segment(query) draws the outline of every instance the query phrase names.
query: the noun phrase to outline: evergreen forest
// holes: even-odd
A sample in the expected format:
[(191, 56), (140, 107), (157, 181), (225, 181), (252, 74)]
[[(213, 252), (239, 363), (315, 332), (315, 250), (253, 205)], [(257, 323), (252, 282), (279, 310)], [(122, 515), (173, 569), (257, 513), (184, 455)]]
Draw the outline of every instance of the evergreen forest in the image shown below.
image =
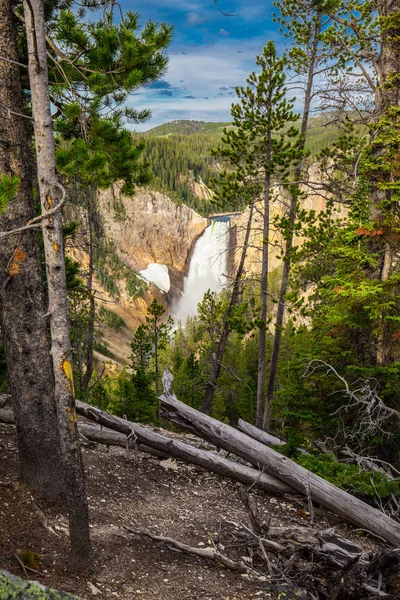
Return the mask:
[[(51, 577), (50, 583), (77, 594), (176, 599), (168, 585), (179, 570), (183, 597), (349, 599), (400, 598), (400, 0), (277, 0), (271, 4), (268, 23), (281, 38), (265, 40), (244, 83), (237, 81), (227, 122), (177, 119), (138, 133), (151, 116), (150, 108), (134, 108), (138, 90), (172, 90), (165, 80), (172, 58), (174, 27), (155, 18), (147, 21), (114, 1), (0, 0), (0, 446), (8, 456), (1, 468), (0, 494), (9, 494), (0, 507), (5, 539), (0, 542), (0, 598), (39, 598), (39, 587), (15, 578)], [(223, 290), (207, 289), (194, 314), (183, 320), (173, 317), (178, 297), (182, 299), (197, 241), (214, 222), (200, 218), (221, 213), (230, 220)], [(190, 207), (187, 258), (176, 261), (178, 241), (168, 234), (167, 220)], [(164, 266), (153, 247), (142, 247), (136, 260), (117, 240), (144, 239), (157, 212), (155, 247), (167, 247)], [(53, 539), (51, 550), (25, 539), (18, 530), (25, 520)], [(172, 277), (168, 292), (144, 276), (143, 262)], [(198, 542), (187, 524), (199, 517), (207, 519), (206, 542)], [(236, 18), (234, 12), (211, 0), (208, 6), (224, 23)], [(135, 204), (146, 206), (144, 230), (136, 231)], [(229, 577), (196, 573), (203, 560), (209, 569), (229, 570)], [(121, 362), (110, 346), (124, 347), (128, 338), (130, 350)], [(185, 24), (203, 24), (207, 18), (191, 12)], [(197, 575), (182, 575), (182, 560), (187, 560)], [(117, 556), (110, 577), (102, 580), (102, 573)], [(177, 496), (184, 479), (187, 507)], [(128, 478), (132, 497), (118, 491)], [(127, 584), (127, 563), (137, 589)], [(110, 590), (122, 571), (119, 593)], [(201, 479), (203, 487), (192, 494), (191, 486)], [(146, 568), (153, 573), (140, 590)], [(56, 513), (63, 527), (49, 523)]]

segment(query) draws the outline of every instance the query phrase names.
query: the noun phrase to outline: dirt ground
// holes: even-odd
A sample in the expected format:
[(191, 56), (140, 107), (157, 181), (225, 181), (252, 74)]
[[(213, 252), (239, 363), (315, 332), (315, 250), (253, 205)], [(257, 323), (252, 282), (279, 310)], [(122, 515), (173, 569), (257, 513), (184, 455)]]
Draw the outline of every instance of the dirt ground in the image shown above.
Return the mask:
[[(169, 536), (196, 547), (206, 547), (218, 532), (220, 542), (224, 542), (224, 528), (230, 523), (248, 523), (248, 517), (238, 496), (238, 484), (191, 465), (179, 462), (170, 468), (157, 458), (140, 454), (135, 465), (133, 452), (127, 460), (124, 449), (100, 447), (82, 449), (86, 468), (94, 559), (94, 570), (86, 576), (68, 570), (68, 535), (66, 515), (59, 507), (35, 502), (30, 490), (19, 481), (14, 426), (0, 424), (0, 567), (24, 578), (24, 573), (17, 559), (19, 553), (30, 550), (39, 555), (37, 569), (41, 575), (30, 574), (30, 578), (49, 586), (75, 594), (84, 599), (120, 600), (171, 600), (202, 599), (239, 600), (251, 598), (285, 598), (284, 594), (267, 591), (267, 582), (228, 570), (213, 562), (179, 553), (162, 544), (129, 534), (122, 525), (150, 530), (154, 534)], [(307, 525), (307, 505), (299, 498), (278, 498), (255, 492), (255, 496), (262, 518), (271, 518), (271, 525)], [(344, 525), (331, 513), (315, 508), (314, 518), (320, 528), (335, 527), (345, 536), (352, 537), (352, 528)], [(358, 535), (356, 540), (368, 548), (374, 545), (368, 537), (361, 541)], [(193, 443), (194, 437), (169, 434)], [(234, 558), (235, 548), (227, 548), (225, 552)]]

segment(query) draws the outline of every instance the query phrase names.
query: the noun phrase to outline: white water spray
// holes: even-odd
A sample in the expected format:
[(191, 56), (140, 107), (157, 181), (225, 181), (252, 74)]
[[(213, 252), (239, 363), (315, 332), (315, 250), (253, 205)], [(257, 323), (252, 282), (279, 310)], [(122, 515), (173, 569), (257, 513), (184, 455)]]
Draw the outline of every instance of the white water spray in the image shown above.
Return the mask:
[(205, 293), (209, 290), (219, 292), (227, 285), (227, 275), (229, 239), (229, 220), (215, 220), (204, 232), (195, 245), (188, 273), (184, 281), (184, 288), (181, 296), (172, 310), (172, 316), (176, 323), (180, 320), (184, 324), (188, 316), (196, 316), (198, 303), (202, 301)]

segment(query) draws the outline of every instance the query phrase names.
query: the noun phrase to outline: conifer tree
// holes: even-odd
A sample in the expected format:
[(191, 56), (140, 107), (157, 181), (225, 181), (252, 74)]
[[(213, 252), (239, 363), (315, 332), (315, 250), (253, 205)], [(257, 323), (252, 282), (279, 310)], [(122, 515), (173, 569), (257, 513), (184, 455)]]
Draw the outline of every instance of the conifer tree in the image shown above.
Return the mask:
[(147, 309), (146, 324), (146, 328), (149, 340), (152, 345), (155, 367), (155, 376), (156, 394), (159, 395), (160, 391), (159, 355), (160, 350), (164, 349), (170, 339), (170, 335), (174, 321), (170, 316), (164, 324), (161, 319), (165, 312), (165, 309), (155, 298)]
[[(357, 160), (354, 179), (358, 188), (362, 177), (364, 183), (363, 187), (367, 209), (359, 224), (359, 229), (380, 233), (375, 235), (367, 235), (370, 258), (369, 263), (375, 262), (375, 268), (370, 270), (369, 277), (371, 285), (380, 286), (384, 291), (395, 290), (398, 276), (396, 255), (398, 251), (397, 235), (398, 225), (397, 197), (398, 191), (398, 172), (396, 166), (398, 147), (398, 114), (400, 107), (400, 87), (399, 82), (400, 46), (398, 42), (400, 31), (400, 3), (396, 0), (369, 2), (361, 0), (351, 1), (345, 0), (341, 2), (318, 2), (318, 7), (331, 20), (330, 27), (323, 33), (334, 61), (329, 78), (336, 83), (331, 94), (331, 101), (350, 111), (369, 127), (369, 137), (367, 146)], [(392, 313), (385, 301), (381, 303), (381, 316), (375, 323), (371, 344), (375, 349), (377, 365), (385, 366), (391, 361)], [(366, 290), (358, 289), (361, 296)], [(344, 200), (352, 204), (351, 197)]]
[[(45, 5), (39, 0), (24, 3), (24, 14), (17, 8), (15, 13), (25, 27), (29, 68), (29, 82), (21, 81), (30, 89), (35, 128), (39, 187), (42, 210), (41, 220), (46, 258), (49, 304), (48, 315), (51, 327), (54, 383), (59, 417), (65, 479), (70, 521), (72, 560), (79, 567), (85, 567), (89, 563), (91, 554), (88, 525), (87, 504), (82, 464), (76, 436), (74, 397), (68, 322), (61, 218), (60, 209), (65, 199), (65, 191), (57, 181), (52, 116), (50, 110), (50, 101), (58, 110), (55, 116), (56, 128), (68, 143), (64, 149), (64, 166), (79, 157), (80, 173), (92, 171), (104, 186), (121, 176), (126, 179), (125, 185), (130, 188), (134, 178), (131, 172), (133, 164), (137, 159), (138, 149), (132, 146), (129, 133), (121, 129), (122, 117), (138, 120), (148, 117), (148, 111), (137, 112), (128, 108), (119, 108), (131, 90), (145, 82), (153, 81), (163, 73), (167, 60), (162, 51), (168, 44), (171, 37), (171, 28), (148, 22), (138, 36), (138, 16), (130, 12), (118, 25), (114, 25), (113, 6), (103, 12), (103, 17), (95, 23), (82, 21), (84, 11), (73, 12), (71, 3)], [(48, 55), (53, 67), (48, 78)], [(106, 146), (107, 138), (112, 136), (114, 145)], [(125, 153), (119, 152), (122, 141)], [(54, 40), (62, 41), (59, 47)]]
[(302, 149), (298, 132), (292, 124), (299, 118), (292, 112), (293, 102), (286, 100), (285, 73), (288, 59), (278, 57), (274, 44), (268, 41), (261, 57), (257, 57), (256, 62), (261, 69), (261, 74), (252, 73), (247, 80), (247, 88), (237, 88), (240, 103), (233, 106), (232, 111), (234, 123), (240, 131), (244, 131), (248, 139), (248, 146), (245, 159), (247, 168), (253, 171), (255, 181), (260, 185), (260, 199), (262, 203), (263, 225), (263, 243), (261, 265), (260, 296), (260, 313), (257, 397), (257, 412), (256, 425), (262, 428), (265, 400), (266, 339), (268, 310), (268, 278), (269, 268), (268, 261), (270, 234), (270, 206), (276, 195), (274, 185), (278, 183), (287, 183), (291, 168), (298, 161), (302, 154)]
[(211, 371), (206, 386), (201, 410), (206, 414), (210, 414), (213, 406), (213, 399), (216, 388), (216, 384), (221, 371), (222, 363), (231, 328), (231, 321), (235, 307), (239, 302), (243, 281), (244, 270), (253, 219), (255, 201), (259, 196), (261, 191), (260, 186), (255, 177), (255, 173), (252, 167), (248, 168), (246, 161), (248, 147), (250, 142), (248, 133), (241, 128), (225, 130), (221, 145), (213, 150), (213, 154), (221, 156), (228, 164), (228, 169), (222, 172), (217, 182), (217, 190), (214, 201), (219, 207), (227, 203), (234, 210), (242, 210), (248, 206), (250, 211), (246, 226), (245, 235), (238, 265), (233, 282), (228, 305), (224, 317), (224, 322), (216, 350), (213, 354)]
[[(312, 0), (302, 0), (298, 3), (291, 0), (281, 0), (273, 4), (279, 11), (277, 18), (282, 27), (283, 34), (291, 41), (291, 47), (288, 52), (291, 68), (299, 79), (297, 87), (304, 86), (304, 96), (300, 131), (301, 139), (299, 147), (304, 151), (312, 101), (315, 105), (320, 85), (315, 83), (317, 75), (320, 79), (327, 68), (326, 62), (328, 55), (326, 46), (321, 35), (323, 24), (323, 16), (321, 11), (314, 6)], [(293, 171), (293, 184), (288, 188), (289, 194), (289, 201), (288, 212), (281, 221), (280, 226), (284, 239), (283, 264), (275, 323), (274, 340), (271, 357), (263, 424), (264, 429), (269, 430), (271, 417), (270, 408), (275, 389), (280, 346), (289, 280), (292, 257), (295, 250), (293, 246), (295, 230), (299, 230), (300, 223), (296, 223), (299, 210), (299, 201), (302, 195), (299, 182), (306, 179), (303, 156), (298, 162)]]

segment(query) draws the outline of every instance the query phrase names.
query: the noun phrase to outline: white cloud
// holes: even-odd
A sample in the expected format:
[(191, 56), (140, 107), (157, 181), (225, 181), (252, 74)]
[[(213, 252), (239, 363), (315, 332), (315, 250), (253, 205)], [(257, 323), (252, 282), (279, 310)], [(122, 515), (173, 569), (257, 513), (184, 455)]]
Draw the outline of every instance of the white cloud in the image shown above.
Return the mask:
[(226, 30), (222, 28), (221, 29), (220, 27), (219, 32), (222, 36), (226, 37), (230, 35), (230, 34), (231, 33)]
[[(174, 90), (173, 97), (157, 95), (156, 90), (142, 88), (131, 100), (131, 104), (137, 109), (148, 108), (152, 110), (152, 119), (145, 124), (132, 126), (139, 131), (146, 130), (165, 122), (178, 119), (184, 119), (210, 121), (231, 121), (230, 110), (231, 104), (237, 100), (234, 90), (235, 86), (244, 84), (250, 72), (256, 69), (255, 60), (256, 55), (261, 53), (264, 45), (264, 39), (253, 39), (245, 44), (227, 37), (219, 38), (214, 45), (185, 46), (185, 53), (176, 52), (170, 56), (170, 63), (165, 78)], [(240, 55), (237, 51), (240, 46)]]
[(187, 23), (190, 25), (199, 25), (203, 23), (204, 23), (205, 19), (204, 17), (196, 13), (192, 12), (189, 12), (187, 16)]

